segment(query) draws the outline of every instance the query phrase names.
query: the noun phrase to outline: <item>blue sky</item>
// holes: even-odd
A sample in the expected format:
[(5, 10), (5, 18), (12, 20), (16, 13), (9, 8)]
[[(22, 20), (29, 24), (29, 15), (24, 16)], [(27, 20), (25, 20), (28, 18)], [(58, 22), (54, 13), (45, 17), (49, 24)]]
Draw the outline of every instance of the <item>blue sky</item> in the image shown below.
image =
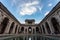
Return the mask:
[(0, 0), (0, 2), (2, 2), (7, 9), (13, 14), (20, 23), (24, 23), (26, 19), (35, 19), (36, 23), (38, 23), (49, 13), (52, 9), (60, 0)]

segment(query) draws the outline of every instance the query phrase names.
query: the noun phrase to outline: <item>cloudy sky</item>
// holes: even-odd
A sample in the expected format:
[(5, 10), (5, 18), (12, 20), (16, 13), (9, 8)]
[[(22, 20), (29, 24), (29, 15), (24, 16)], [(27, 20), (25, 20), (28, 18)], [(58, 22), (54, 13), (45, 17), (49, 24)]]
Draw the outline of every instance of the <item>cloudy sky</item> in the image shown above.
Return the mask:
[(20, 23), (24, 23), (25, 19), (35, 19), (36, 23), (38, 23), (49, 13), (52, 9), (60, 0), (0, 0), (0, 2), (2, 2), (7, 9), (13, 14)]

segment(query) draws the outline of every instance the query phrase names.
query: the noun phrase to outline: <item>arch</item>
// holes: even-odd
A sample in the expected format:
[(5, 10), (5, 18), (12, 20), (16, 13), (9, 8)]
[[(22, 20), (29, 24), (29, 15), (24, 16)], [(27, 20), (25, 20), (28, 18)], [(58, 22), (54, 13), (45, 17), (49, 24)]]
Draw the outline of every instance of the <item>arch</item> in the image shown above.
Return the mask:
[(43, 32), (45, 35), (45, 30), (44, 25), (42, 25)]
[(24, 30), (24, 27), (21, 27), (21, 32), (25, 31)]
[(36, 27), (36, 32), (39, 33), (39, 27)]
[(51, 20), (51, 22), (53, 26), (55, 31), (53, 32), (56, 34), (60, 33), (59, 32), (59, 28), (57, 27), (60, 27), (58, 22), (57, 22), (56, 18), (53, 17)]
[(4, 33), (5, 29), (6, 28), (9, 21), (9, 20), (6, 16), (1, 23), (1, 28), (0, 26), (1, 30), (0, 34)]
[(9, 34), (12, 33), (14, 26), (15, 23), (13, 21), (10, 27)]
[(16, 25), (15, 32), (16, 34), (17, 31), (18, 25)]
[(50, 35), (51, 32), (49, 26), (50, 25), (46, 22), (45, 21), (45, 25), (47, 29), (47, 31)]
[(33, 32), (32, 31), (32, 28), (30, 26), (28, 29), (29, 33)]

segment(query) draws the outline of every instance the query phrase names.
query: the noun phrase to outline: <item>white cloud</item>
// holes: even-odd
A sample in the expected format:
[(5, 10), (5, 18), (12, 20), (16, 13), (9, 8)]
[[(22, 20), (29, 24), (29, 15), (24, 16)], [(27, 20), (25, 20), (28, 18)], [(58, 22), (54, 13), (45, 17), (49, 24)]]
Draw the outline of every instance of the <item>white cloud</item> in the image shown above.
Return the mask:
[(28, 6), (26, 7), (36, 5), (40, 3), (38, 1), (34, 1), (26, 4), (24, 5), (26, 6)]
[(21, 9), (20, 14), (23, 15), (30, 15), (36, 12), (37, 9), (34, 7), (25, 7)]
[(49, 12), (48, 10), (44, 15), (46, 16)]
[(49, 7), (53, 5), (51, 3), (47, 5), (49, 6)]
[(16, 7), (17, 7), (17, 13), (19, 13), (21, 15), (31, 15), (35, 13), (39, 8), (40, 12), (42, 10), (42, 6), (40, 4), (38, 0), (33, 0), (35, 1), (31, 0), (32, 1), (28, 0), (25, 0), (24, 2), (21, 0), (19, 0), (15, 1), (17, 0), (12, 0), (12, 5)]
[[(32, 2), (26, 3), (22, 5), (21, 6), (21, 10), (18, 12), (22, 15), (30, 15), (34, 14), (37, 10), (38, 7), (35, 7), (40, 3), (38, 1), (34, 1)], [(40, 6), (39, 9), (41, 10)]]

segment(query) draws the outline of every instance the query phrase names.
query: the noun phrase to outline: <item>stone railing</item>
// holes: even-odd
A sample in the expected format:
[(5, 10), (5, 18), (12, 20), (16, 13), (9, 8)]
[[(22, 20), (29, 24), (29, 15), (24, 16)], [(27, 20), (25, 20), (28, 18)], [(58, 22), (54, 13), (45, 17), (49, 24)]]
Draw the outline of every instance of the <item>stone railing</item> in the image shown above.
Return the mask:
[(28, 35), (24, 34), (15, 35), (13, 34), (3, 34), (5, 35), (1, 34), (0, 36), (0, 40), (60, 40), (60, 35), (46, 35), (34, 34), (26, 34)]

